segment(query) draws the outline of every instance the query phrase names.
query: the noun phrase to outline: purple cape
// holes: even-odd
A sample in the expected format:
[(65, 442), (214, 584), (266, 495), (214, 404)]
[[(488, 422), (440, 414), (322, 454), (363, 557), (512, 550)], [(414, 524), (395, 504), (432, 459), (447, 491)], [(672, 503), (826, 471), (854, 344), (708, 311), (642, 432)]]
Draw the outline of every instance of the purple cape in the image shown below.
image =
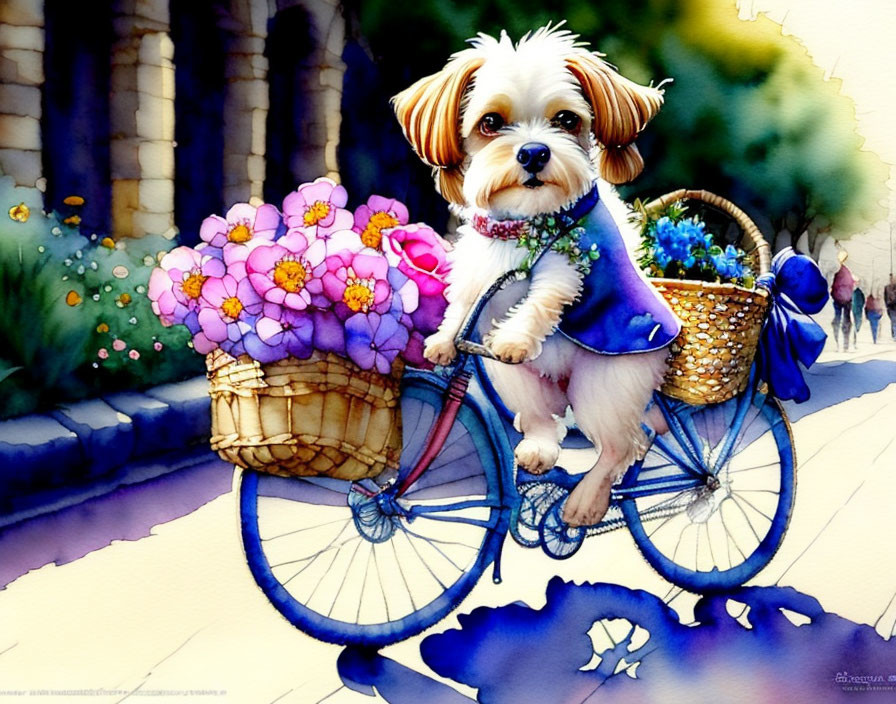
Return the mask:
[(585, 349), (602, 354), (624, 354), (657, 350), (670, 344), (680, 332), (680, 322), (659, 293), (640, 273), (627, 250), (619, 230), (605, 205), (599, 201), (581, 223), (586, 230), (578, 242), (582, 251), (587, 251), (595, 244), (600, 255), (592, 264), (590, 272), (583, 278), (583, 289), (578, 299), (566, 309), (558, 329), (565, 336)]

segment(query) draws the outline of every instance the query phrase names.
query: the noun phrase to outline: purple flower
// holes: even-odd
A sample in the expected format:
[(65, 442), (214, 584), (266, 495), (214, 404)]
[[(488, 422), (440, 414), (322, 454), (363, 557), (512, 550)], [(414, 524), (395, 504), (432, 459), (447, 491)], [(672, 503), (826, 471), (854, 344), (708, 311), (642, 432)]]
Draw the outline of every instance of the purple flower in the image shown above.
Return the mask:
[(290, 356), (302, 359), (310, 357), (312, 350), (313, 321), (310, 313), (298, 312), (267, 303), (262, 314), (256, 321), (257, 336), (268, 350), (256, 350), (261, 356), (257, 356), (247, 343), (247, 352), (260, 362), (274, 361)]
[(317, 310), (312, 313), (313, 321), (313, 335), (312, 340), (314, 349), (324, 352), (331, 352), (340, 356), (346, 356), (346, 335), (343, 323), (333, 312)]
[(282, 216), (275, 206), (266, 204), (256, 207), (246, 203), (238, 203), (231, 207), (224, 218), (217, 215), (211, 215), (202, 222), (200, 229), (200, 238), (209, 244), (208, 250), (211, 255), (216, 250), (220, 252), (229, 247), (254, 246), (261, 240), (273, 241), (282, 223)]
[(393, 296), (392, 311), (399, 307), (399, 315), (412, 313), (418, 308), (420, 301), (420, 292), (416, 282), (396, 268), (390, 267), (388, 273), (388, 281), (393, 290)]
[(425, 336), (435, 333), (444, 318), (444, 313), (447, 306), (447, 302), (443, 295), (425, 297), (421, 296), (419, 306), (410, 316), (413, 322), (413, 328)]
[(354, 221), (352, 213), (344, 208), (347, 201), (347, 193), (344, 187), (325, 177), (320, 177), (313, 182), (303, 184), (295, 191), (286, 196), (283, 202), (283, 209), (285, 221), (289, 230), (299, 230), (308, 237), (309, 241), (316, 239), (326, 239), (334, 232), (351, 228)]
[(390, 315), (356, 313), (345, 322), (346, 350), (349, 358), (364, 370), (375, 369), (382, 374), (389, 374), (394, 359), (406, 348), (409, 337), (408, 331), (397, 319)]
[(425, 336), (416, 330), (411, 332), (407, 346), (401, 354), (402, 358), (409, 364), (414, 367), (422, 369), (433, 369), (434, 365), (424, 358), (423, 352), (425, 345)]

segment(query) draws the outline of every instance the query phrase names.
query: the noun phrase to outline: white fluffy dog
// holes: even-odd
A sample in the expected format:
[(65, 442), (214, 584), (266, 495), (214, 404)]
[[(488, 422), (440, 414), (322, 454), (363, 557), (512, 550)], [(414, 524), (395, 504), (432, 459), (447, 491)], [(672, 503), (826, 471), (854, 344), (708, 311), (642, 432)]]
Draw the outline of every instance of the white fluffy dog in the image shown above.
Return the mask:
[[(576, 42), (576, 35), (548, 26), (526, 36), (515, 46), (504, 32), (499, 39), (480, 34), (468, 49), (456, 53), (442, 70), (415, 83), (393, 99), (395, 111), (408, 139), (420, 158), (433, 167), (439, 193), (458, 206), (468, 222), (460, 227), (447, 294), (449, 304), (441, 328), (426, 341), (425, 357), (438, 364), (448, 364), (456, 354), (454, 339), (475, 301), (502, 273), (519, 267), (529, 253), (513, 239), (514, 222), (559, 211), (584, 197), (598, 180), (600, 197), (623, 228), (627, 212), (606, 182), (623, 183), (638, 175), (644, 164), (632, 141), (662, 105), (662, 91), (627, 81), (599, 57)], [(494, 300), (483, 319), (499, 318), (485, 340), (498, 359), (522, 364), (487, 363), (487, 372), (505, 403), (516, 414), (523, 437), (514, 451), (518, 466), (537, 474), (555, 466), (564, 430), (561, 421), (570, 406), (577, 424), (599, 452), (598, 461), (567, 499), (563, 518), (572, 526), (598, 523), (607, 510), (611, 486), (645, 446), (642, 426), (646, 407), (665, 370), (666, 349), (658, 348), (631, 354), (600, 354), (585, 348), (556, 331), (565, 310), (581, 296), (583, 275), (565, 254), (550, 250), (535, 266), (526, 290), (510, 287)], [(495, 222), (503, 235), (495, 236), (482, 229)]]

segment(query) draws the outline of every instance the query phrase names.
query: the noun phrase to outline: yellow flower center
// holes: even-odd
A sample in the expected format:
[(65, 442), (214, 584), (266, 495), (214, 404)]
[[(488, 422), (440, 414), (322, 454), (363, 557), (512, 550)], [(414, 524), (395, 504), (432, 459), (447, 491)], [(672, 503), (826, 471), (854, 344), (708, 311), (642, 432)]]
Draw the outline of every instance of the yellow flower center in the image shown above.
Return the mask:
[(202, 286), (208, 277), (194, 272), (185, 278), (182, 284), (182, 290), (187, 297), (194, 300), (199, 298)]
[(234, 319), (238, 318), (243, 308), (241, 301), (236, 297), (229, 297), (222, 302), (221, 307), (222, 312), (229, 317)]
[(331, 207), (328, 201), (317, 201), (307, 208), (304, 215), (304, 222), (305, 226), (313, 226), (328, 216)]
[(364, 245), (375, 249), (379, 247), (382, 237), (381, 230), (385, 228), (390, 228), (399, 224), (398, 220), (390, 214), (381, 210), (372, 214), (365, 228), (361, 234), (361, 240)]
[(343, 295), (343, 302), (354, 312), (362, 311), (367, 312), (373, 299), (373, 291), (366, 285), (362, 283), (350, 283), (346, 288)]
[(294, 293), (300, 291), (304, 288), (307, 275), (306, 269), (301, 262), (285, 259), (279, 262), (275, 265), (273, 279), (277, 286), (289, 292)]
[(252, 232), (248, 226), (244, 224), (238, 224), (229, 231), (228, 236), (228, 241), (238, 243), (244, 243), (248, 241), (252, 238)]
[(12, 220), (23, 223), (27, 221), (30, 215), (30, 208), (23, 202), (18, 205), (14, 206), (9, 209), (9, 216)]

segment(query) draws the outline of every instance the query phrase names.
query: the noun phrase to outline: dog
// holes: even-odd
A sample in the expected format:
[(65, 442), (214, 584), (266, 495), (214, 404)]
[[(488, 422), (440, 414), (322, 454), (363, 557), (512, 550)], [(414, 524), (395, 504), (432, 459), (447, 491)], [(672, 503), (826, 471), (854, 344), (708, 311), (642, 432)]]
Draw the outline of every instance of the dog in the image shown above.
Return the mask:
[[(468, 48), (453, 55), (441, 71), (421, 79), (393, 98), (393, 108), (409, 142), (421, 160), (433, 167), (437, 190), (456, 208), (462, 219), (446, 295), (449, 303), (440, 329), (426, 340), (424, 355), (435, 364), (448, 365), (456, 356), (455, 337), (479, 296), (503, 273), (518, 268), (530, 253), (518, 238), (550, 214), (585, 212), (583, 235), (572, 255), (553, 248), (536, 262), (527, 283), (503, 290), (490, 304), (481, 320), (493, 322), (483, 339), (499, 362), (486, 360), (486, 371), (506, 406), (514, 413), (522, 438), (514, 450), (517, 467), (540, 474), (556, 465), (565, 428), (563, 420), (570, 408), (576, 424), (597, 449), (598, 460), (569, 495), (562, 516), (572, 526), (596, 525), (607, 511), (612, 485), (646, 448), (645, 411), (666, 370), (667, 346), (679, 331), (678, 320), (635, 265), (618, 229), (627, 227), (626, 209), (609, 185), (631, 181), (644, 167), (634, 140), (663, 104), (663, 90), (630, 82), (560, 25), (547, 25), (513, 43), (504, 31), (498, 39), (480, 33)], [(654, 412), (653, 427), (663, 423)]]

